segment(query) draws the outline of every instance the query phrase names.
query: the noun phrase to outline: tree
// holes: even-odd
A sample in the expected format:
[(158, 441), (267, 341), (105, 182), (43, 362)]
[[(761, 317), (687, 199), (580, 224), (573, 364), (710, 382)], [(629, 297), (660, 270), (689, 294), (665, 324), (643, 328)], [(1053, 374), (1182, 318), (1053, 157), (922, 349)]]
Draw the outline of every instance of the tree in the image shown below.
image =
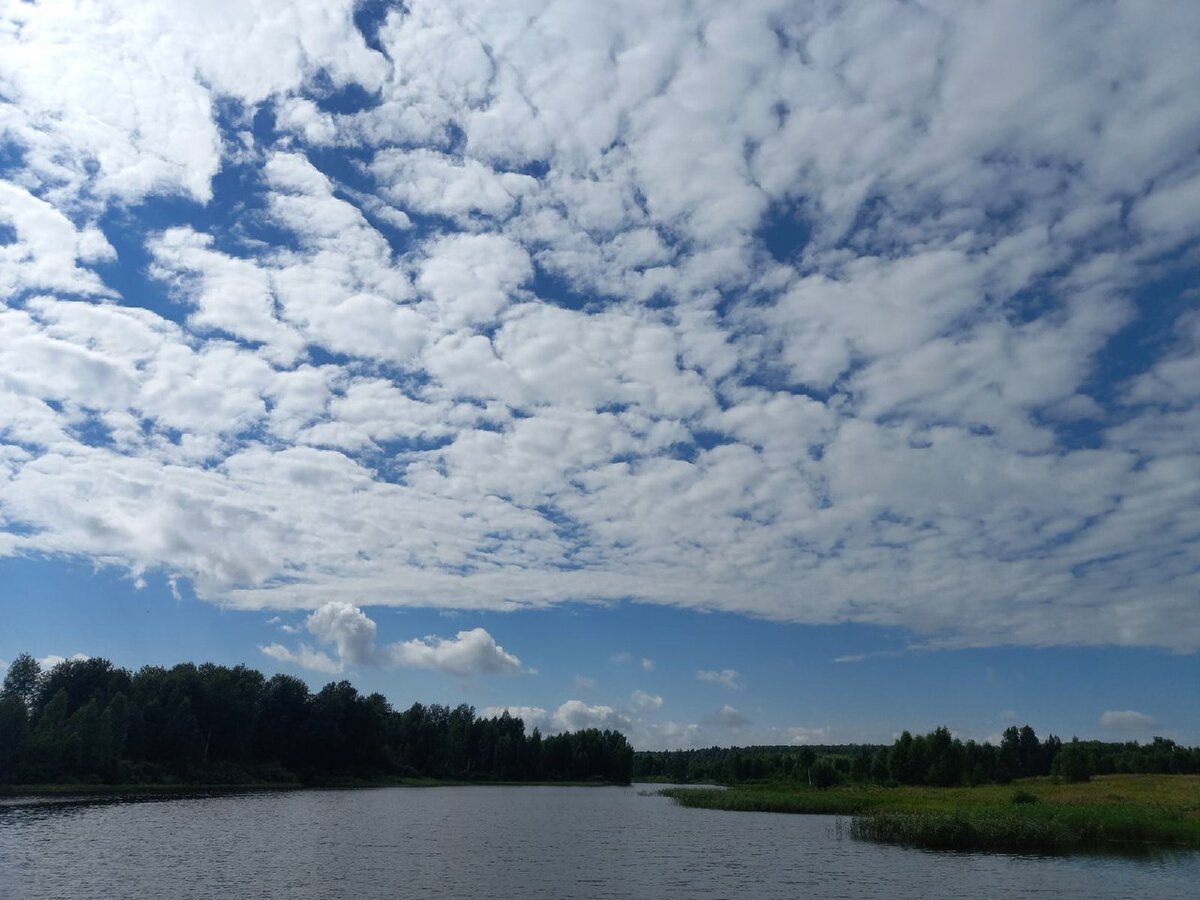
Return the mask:
[(1074, 737), (1070, 743), (1063, 745), (1055, 759), (1052, 768), (1052, 774), (1057, 776), (1069, 782), (1084, 782), (1089, 781), (1094, 768), (1094, 764), (1087, 747)]
[(16, 781), (21, 758), (24, 751), (28, 732), (28, 715), (26, 707), (16, 692), (2, 692), (0, 696), (0, 784)]
[(11, 696), (20, 701), (26, 709), (31, 708), (38, 694), (42, 676), (41, 667), (37, 660), (27, 653), (22, 653), (10, 665), (0, 691), (0, 696)]

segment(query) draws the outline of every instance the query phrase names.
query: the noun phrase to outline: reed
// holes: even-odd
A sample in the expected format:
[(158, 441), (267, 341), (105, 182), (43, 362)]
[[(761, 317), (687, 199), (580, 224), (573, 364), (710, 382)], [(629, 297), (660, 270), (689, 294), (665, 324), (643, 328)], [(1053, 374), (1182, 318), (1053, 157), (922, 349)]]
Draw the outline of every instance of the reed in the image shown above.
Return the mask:
[(1159, 849), (1200, 850), (1200, 776), (1105, 776), (1084, 784), (1057, 784), (1048, 779), (1026, 779), (1011, 787), (989, 786), (970, 788), (843, 786), (822, 791), (797, 784), (740, 785), (726, 790), (674, 788), (662, 792), (686, 807), (737, 811), (855, 816), (848, 833), (854, 838), (931, 849), (995, 851), (1038, 854), (1089, 852), (1140, 854)]

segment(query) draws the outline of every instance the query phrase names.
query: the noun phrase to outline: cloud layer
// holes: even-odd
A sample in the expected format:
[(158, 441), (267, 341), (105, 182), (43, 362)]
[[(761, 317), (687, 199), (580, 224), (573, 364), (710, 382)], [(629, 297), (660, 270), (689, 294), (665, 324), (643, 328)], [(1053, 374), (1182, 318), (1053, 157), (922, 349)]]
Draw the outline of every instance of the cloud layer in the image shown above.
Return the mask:
[[(825, 6), (766, 0), (738, 4), (413, 1), (358, 31), (350, 3), (251, 0), (214, 13), (187, 2), (14, 5), (0, 34), (0, 553), (80, 558), (189, 581), (201, 597), (230, 607), (315, 610), (307, 628), (324, 649), (270, 645), (264, 653), (324, 671), (379, 661), (373, 625), (357, 604), (510, 609), (577, 601), (635, 600), (810, 623), (852, 621), (907, 628), (928, 646), (1081, 643), (1200, 648), (1200, 326), (1194, 290), (1200, 210), (1199, 7), (1187, 1), (1105, 7), (1083, 2)], [(520, 665), (479, 630), (387, 647), (389, 663), (468, 671), (510, 671)]]

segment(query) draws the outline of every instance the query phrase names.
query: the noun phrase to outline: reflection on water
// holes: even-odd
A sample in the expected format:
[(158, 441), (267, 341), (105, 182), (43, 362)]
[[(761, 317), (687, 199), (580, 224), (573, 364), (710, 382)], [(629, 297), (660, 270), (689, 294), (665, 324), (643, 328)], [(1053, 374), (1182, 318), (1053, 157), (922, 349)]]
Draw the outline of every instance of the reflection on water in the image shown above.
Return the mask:
[(1015, 898), (1060, 896), (1194, 898), (1200, 879), (1200, 855), (1140, 860), (1105, 858), (1053, 859), (915, 851), (853, 842), (837, 818), (687, 810), (635, 788), (485, 787), (311, 791), (161, 798), (56, 798), (45, 801), (0, 800), (0, 898), (451, 897), (557, 898), (774, 897), (840, 898), (957, 896)]

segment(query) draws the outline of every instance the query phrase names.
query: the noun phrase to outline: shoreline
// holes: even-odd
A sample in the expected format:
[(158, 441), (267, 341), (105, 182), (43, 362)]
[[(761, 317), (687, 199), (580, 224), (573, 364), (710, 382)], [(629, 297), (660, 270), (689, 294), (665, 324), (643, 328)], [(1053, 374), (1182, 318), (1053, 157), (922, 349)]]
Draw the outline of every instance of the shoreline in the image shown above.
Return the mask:
[(77, 796), (169, 795), (197, 795), (221, 793), (282, 792), (309, 790), (353, 790), (398, 787), (410, 788), (463, 787), (629, 787), (631, 783), (583, 781), (475, 781), (407, 778), (403, 779), (353, 779), (310, 784), (295, 782), (201, 783), (72, 784), (66, 783), (0, 785), (0, 799), (22, 798), (43, 799)]

